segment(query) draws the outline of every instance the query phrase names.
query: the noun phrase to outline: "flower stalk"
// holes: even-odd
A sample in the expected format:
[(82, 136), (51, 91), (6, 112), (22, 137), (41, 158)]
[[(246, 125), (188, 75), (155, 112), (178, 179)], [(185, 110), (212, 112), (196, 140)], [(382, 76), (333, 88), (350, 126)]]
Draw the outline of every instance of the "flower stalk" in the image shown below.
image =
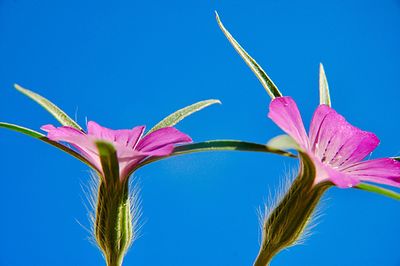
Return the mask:
[(262, 240), (259, 252), (253, 266), (264, 266), (268, 265), (274, 256), (283, 249), (287, 248), (294, 245), (298, 242), (306, 228), (312, 219), (315, 210), (324, 192), (331, 186), (331, 182), (327, 182), (316, 184), (314, 183), (316, 172), (315, 166), (311, 160), (306, 154), (300, 153), (301, 163), (299, 173), (289, 189), (276, 206), (265, 219), (262, 230)]
[(128, 192), (128, 184), (123, 184), (120, 186), (113, 189), (108, 189), (106, 183), (102, 182), (99, 185), (98, 197), (94, 229), (96, 240), (106, 260), (107, 266), (118, 266), (122, 265), (123, 258), (134, 238), (132, 226), (132, 215), (130, 211), (130, 202)]

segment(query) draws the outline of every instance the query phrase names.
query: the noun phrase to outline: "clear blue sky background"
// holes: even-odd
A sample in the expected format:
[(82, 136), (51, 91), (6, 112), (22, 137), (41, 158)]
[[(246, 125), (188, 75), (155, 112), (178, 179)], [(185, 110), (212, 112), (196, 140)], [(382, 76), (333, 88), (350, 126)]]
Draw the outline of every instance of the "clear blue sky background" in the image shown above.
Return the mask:
[[(259, 61), (284, 93), (295, 98), (300, 107), (307, 125), (318, 102), (318, 63), (324, 63), (330, 84), (333, 106), (351, 122), (363, 129), (375, 132), (383, 141), (372, 157), (400, 155), (398, 109), (399, 105), (400, 35), (400, 0), (370, 1), (235, 1), (100, 1), (0, 0), (0, 120), (16, 123), (36, 129), (47, 123), (55, 123), (54, 119), (37, 105), (13, 90), (12, 83), (18, 83), (46, 96), (84, 124), (86, 117), (112, 128), (127, 128), (144, 124), (150, 126), (174, 110), (203, 99), (216, 98), (223, 100), (223, 105), (215, 106), (196, 114), (179, 124), (179, 129), (191, 135), (195, 141), (222, 138), (235, 138), (263, 143), (281, 132), (266, 116), (269, 98), (257, 80), (228, 43), (216, 24), (213, 11), (218, 10), (225, 24), (246, 49)], [(268, 196), (297, 164), (296, 160), (265, 154), (223, 152), (193, 155), (166, 160), (140, 169), (134, 177), (140, 185), (143, 210), (141, 236), (129, 251), (124, 265), (156, 265), (179, 266), (197, 265), (234, 266), (251, 265), (257, 253), (260, 234), (256, 208), (263, 205)], [(15, 133), (0, 130), (1, 168), (0, 266), (25, 265), (104, 265), (100, 253), (88, 240), (89, 234), (79, 223), (89, 227), (81, 185), (89, 182), (88, 168), (76, 160), (43, 143)], [(342, 190), (334, 188), (327, 193), (323, 206), (323, 215), (306, 244), (292, 248), (279, 254), (271, 265), (378, 266), (400, 266), (399, 239), (399, 202), (353, 189)]]

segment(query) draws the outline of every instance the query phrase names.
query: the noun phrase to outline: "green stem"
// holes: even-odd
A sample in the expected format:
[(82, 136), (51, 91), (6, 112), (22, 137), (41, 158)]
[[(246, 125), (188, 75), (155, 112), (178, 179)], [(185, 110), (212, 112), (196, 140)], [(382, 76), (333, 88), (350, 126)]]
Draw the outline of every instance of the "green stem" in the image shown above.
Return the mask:
[(264, 253), (259, 253), (254, 263), (254, 266), (268, 266), (270, 262), (274, 256), (274, 255), (276, 255), (271, 252), (262, 252)]
[(107, 266), (122, 266), (123, 257), (119, 256), (114, 256), (110, 255), (107, 259), (106, 264), (107, 262)]

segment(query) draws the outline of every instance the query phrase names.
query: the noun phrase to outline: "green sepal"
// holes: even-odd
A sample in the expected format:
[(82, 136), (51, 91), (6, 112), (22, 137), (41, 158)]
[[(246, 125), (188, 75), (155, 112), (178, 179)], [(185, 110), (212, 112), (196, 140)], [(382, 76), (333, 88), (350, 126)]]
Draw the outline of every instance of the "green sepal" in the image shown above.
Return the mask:
[(218, 24), (225, 36), (245, 62), (250, 68), (259, 80), (271, 98), (273, 99), (276, 97), (281, 97), (282, 95), (277, 87), (271, 79), (257, 62), (250, 56), (234, 38), (225, 27), (221, 21), (217, 12), (215, 12)]
[(330, 96), (329, 87), (326, 75), (322, 63), (320, 63), (319, 72), (319, 86), (320, 100), (320, 104), (324, 104), (330, 107), (331, 107), (331, 101)]
[(62, 110), (50, 101), (42, 96), (36, 93), (24, 88), (17, 84), (14, 85), (14, 86), (16, 90), (17, 90), (31, 99), (40, 105), (52, 115), (64, 126), (69, 126), (77, 129), (81, 131), (83, 131), (83, 129), (71, 118)]
[(56, 142), (49, 139), (44, 135), (34, 130), (13, 124), (8, 123), (0, 122), (0, 128), (4, 128), (21, 133), (34, 138), (38, 139), (59, 149), (65, 152), (79, 160), (87, 165), (99, 173), (99, 169), (85, 158), (78, 153), (68, 147)]
[(361, 183), (354, 187), (354, 188), (367, 191), (370, 192), (376, 193), (382, 195), (396, 200), (400, 200), (400, 193), (384, 188), (374, 185), (366, 183)]
[(295, 155), (289, 152), (278, 149), (272, 148), (267, 145), (250, 142), (241, 141), (235, 140), (211, 140), (203, 142), (196, 143), (183, 145), (175, 147), (174, 152), (170, 155), (180, 155), (184, 154), (197, 152), (218, 151), (241, 151), (264, 152), (273, 153), (286, 156), (292, 157), (296, 157)]
[(279, 135), (271, 139), (267, 142), (267, 146), (279, 150), (288, 150), (292, 149), (297, 150), (301, 150), (301, 149), (294, 139), (288, 135), (284, 134), (283, 135)]
[(103, 177), (105, 182), (109, 185), (119, 184), (120, 180), (119, 175), (119, 164), (117, 155), (116, 151), (114, 147), (111, 143), (104, 141), (96, 141), (96, 145), (98, 149), (99, 153), (100, 161), (101, 161)]
[(218, 104), (222, 103), (218, 100), (214, 99), (208, 99), (210, 100), (206, 100), (198, 102), (178, 110), (175, 112), (166, 117), (158, 123), (146, 133), (146, 135), (156, 130), (166, 127), (170, 127), (175, 125), (186, 117), (207, 107), (214, 104)]
[(198, 152), (228, 151), (238, 151), (261, 152), (272, 153), (284, 156), (293, 157), (297, 156), (290, 152), (272, 148), (266, 145), (262, 144), (255, 143), (236, 140), (210, 140), (207, 141), (182, 145), (175, 147), (173, 152), (169, 156), (159, 157), (154, 157), (139, 164), (138, 164), (136, 168), (132, 170), (131, 174), (139, 168), (150, 163), (174, 156), (188, 154)]

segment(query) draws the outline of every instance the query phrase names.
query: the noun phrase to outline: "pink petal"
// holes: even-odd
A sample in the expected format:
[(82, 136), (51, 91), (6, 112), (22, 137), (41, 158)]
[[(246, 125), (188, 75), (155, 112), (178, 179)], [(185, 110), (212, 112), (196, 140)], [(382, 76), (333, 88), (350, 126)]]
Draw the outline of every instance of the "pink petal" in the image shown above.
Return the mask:
[(173, 152), (174, 148), (174, 144), (169, 144), (162, 147), (149, 151), (143, 152), (142, 150), (142, 153), (147, 155), (150, 156), (165, 156), (169, 155)]
[(168, 155), (172, 152), (174, 143), (175, 144), (191, 142), (193, 140), (189, 136), (172, 127), (166, 127), (157, 130), (144, 137), (142, 140), (140, 140), (136, 148), (138, 150), (142, 152), (150, 155), (159, 156), (164, 156)]
[(123, 159), (119, 159), (120, 173), (120, 177), (121, 181), (122, 181), (127, 178), (132, 169), (134, 169), (136, 166), (138, 164), (148, 157), (147, 155), (136, 155), (138, 156), (133, 156), (129, 158)]
[(311, 149), (322, 162), (325, 162), (335, 167), (344, 166), (360, 161), (363, 159), (373, 151), (379, 143), (379, 140), (375, 134), (361, 130), (347, 122), (344, 117), (340, 115), (333, 109), (325, 105), (320, 105), (315, 112), (310, 127), (310, 139)]
[(86, 150), (93, 152), (97, 151), (96, 150), (95, 146), (91, 140), (87, 135), (79, 130), (72, 127), (66, 126), (59, 127), (57, 128), (52, 125), (46, 125), (41, 127), (41, 129), (47, 132), (47, 137), (50, 139), (54, 141), (61, 141), (69, 143), (80, 147)]
[(370, 160), (356, 163), (345, 168), (340, 171), (347, 173), (362, 181), (366, 181), (400, 187), (400, 162), (390, 158), (382, 158), (380, 159)]
[(268, 117), (272, 119), (279, 127), (293, 138), (303, 149), (307, 150), (309, 146), (309, 142), (301, 117), (300, 113), (296, 104), (294, 100), (290, 97), (278, 97), (272, 100), (269, 108), (269, 112)]
[(50, 140), (57, 141), (65, 142), (70, 144), (76, 148), (80, 153), (94, 165), (99, 169), (101, 169), (101, 164), (98, 155), (97, 147), (95, 146), (94, 139), (81, 131), (72, 127), (66, 126), (59, 127), (57, 128), (52, 125), (45, 125), (40, 128), (47, 132), (47, 136)]
[(40, 129), (46, 132), (52, 131), (52, 130), (56, 129), (56, 127), (50, 124), (46, 124), (48, 125), (42, 125), (44, 126), (40, 127)]
[(319, 137), (320, 139), (320, 132), (321, 126), (324, 121), (329, 113), (334, 111), (334, 110), (326, 105), (319, 105), (315, 112), (314, 113), (311, 123), (310, 122), (309, 136), (311, 148), (312, 151), (315, 152), (316, 145), (318, 142)]
[(352, 176), (342, 172), (337, 169), (335, 169), (330, 166), (323, 163), (317, 158), (316, 159), (315, 155), (309, 154), (310, 158), (313, 160), (315, 168), (316, 168), (316, 178), (314, 183), (317, 184), (323, 182), (329, 181), (331, 182), (338, 187), (342, 188), (346, 188), (353, 187), (358, 184), (359, 184), (360, 181)]
[(126, 129), (122, 130), (114, 130), (103, 127), (93, 121), (89, 121), (87, 125), (88, 130), (88, 134), (97, 138), (106, 140), (118, 143), (124, 146), (131, 148), (135, 147), (138, 141), (142, 135), (144, 131), (145, 127), (143, 126), (138, 126), (130, 130)]

